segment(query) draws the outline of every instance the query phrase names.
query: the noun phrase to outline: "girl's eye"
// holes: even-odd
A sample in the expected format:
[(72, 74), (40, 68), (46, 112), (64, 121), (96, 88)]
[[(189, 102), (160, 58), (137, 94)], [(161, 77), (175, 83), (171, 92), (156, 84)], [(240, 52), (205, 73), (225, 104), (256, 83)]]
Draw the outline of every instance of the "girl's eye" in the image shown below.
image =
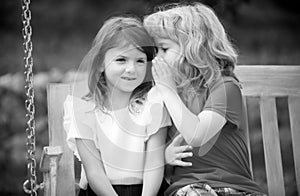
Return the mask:
[(120, 63), (123, 63), (127, 60), (124, 58), (117, 58), (116, 61)]
[(145, 64), (146, 62), (146, 60), (142, 59), (137, 60), (138, 64), (139, 63)]

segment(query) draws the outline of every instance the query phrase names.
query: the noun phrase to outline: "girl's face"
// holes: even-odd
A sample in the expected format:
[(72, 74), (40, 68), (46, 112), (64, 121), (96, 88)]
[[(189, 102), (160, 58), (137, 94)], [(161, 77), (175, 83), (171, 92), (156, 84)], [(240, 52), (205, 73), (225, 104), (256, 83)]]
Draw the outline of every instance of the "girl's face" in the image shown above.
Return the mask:
[(157, 56), (158, 57), (163, 58), (166, 62), (167, 63), (172, 67), (177, 64), (180, 59), (181, 57), (182, 59), (182, 55), (180, 51), (180, 46), (175, 42), (169, 39), (158, 38), (154, 40), (158, 49)]
[(105, 55), (104, 62), (105, 68), (104, 73), (107, 85), (110, 92), (116, 92), (131, 93), (136, 87), (142, 83), (145, 77), (147, 65), (147, 59), (146, 54), (142, 52), (135, 47), (131, 45), (127, 46), (109, 49)]

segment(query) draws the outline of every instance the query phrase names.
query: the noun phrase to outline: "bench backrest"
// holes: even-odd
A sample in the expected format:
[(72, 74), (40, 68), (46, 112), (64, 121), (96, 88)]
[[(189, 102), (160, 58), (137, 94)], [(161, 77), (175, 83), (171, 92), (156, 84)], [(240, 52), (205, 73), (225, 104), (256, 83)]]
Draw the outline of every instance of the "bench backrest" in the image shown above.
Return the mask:
[[(248, 97), (258, 97), (260, 101), (259, 105), (260, 109), (260, 116), (262, 128), (263, 145), (265, 161), (265, 167), (267, 179), (268, 194), (271, 196), (285, 196), (284, 176), (282, 162), (281, 150), (277, 114), (275, 97), (287, 97), (288, 101), (289, 116), (295, 169), (296, 182), (299, 196), (300, 192), (300, 66), (258, 66), (252, 65), (250, 66), (236, 66), (236, 73), (241, 82), (243, 87), (242, 92), (246, 102)], [(48, 87), (48, 101), (49, 143), (50, 146), (62, 146), (64, 152), (59, 163), (57, 174), (57, 191), (56, 195), (60, 196), (71, 195), (75, 195), (75, 187), (74, 160), (72, 152), (67, 148), (65, 140), (66, 136), (62, 126), (63, 112), (63, 103), (67, 95), (71, 93), (71, 84), (50, 84)], [(249, 148), (251, 141), (248, 142)]]
[(299, 195), (300, 193), (300, 66), (237, 66), (236, 73), (241, 81), (243, 87), (242, 92), (245, 97), (258, 97), (259, 99), (260, 116), (262, 128), (263, 145), (265, 161), (265, 166), (267, 178), (268, 194), (271, 196), (284, 196), (285, 195), (284, 177), (281, 152), (280, 139), (276, 106), (276, 98), (280, 97), (284, 97), (288, 99), (288, 105), (290, 124), (295, 170), (296, 182)]
[[(49, 147), (61, 146), (63, 151), (61, 158), (58, 164), (56, 188), (56, 193), (49, 191), (51, 194), (45, 196), (55, 195), (60, 196), (75, 196), (75, 184), (74, 161), (74, 156), (72, 151), (68, 147), (66, 143), (66, 134), (63, 127), (63, 104), (68, 94), (71, 94), (71, 84), (63, 84), (49, 84), (47, 88), (48, 117), (49, 139)], [(51, 180), (50, 179), (50, 183), (56, 183)]]

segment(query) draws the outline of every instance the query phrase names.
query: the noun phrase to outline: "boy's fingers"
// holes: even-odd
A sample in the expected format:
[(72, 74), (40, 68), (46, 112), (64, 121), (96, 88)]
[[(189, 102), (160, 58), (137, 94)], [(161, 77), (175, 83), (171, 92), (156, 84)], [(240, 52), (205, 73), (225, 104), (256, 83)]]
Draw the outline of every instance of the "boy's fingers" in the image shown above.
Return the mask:
[(180, 146), (176, 148), (175, 152), (180, 153), (180, 152), (191, 151), (192, 150), (192, 146), (186, 145), (182, 146)]
[(190, 162), (184, 162), (180, 160), (174, 160), (176, 161), (172, 162), (172, 165), (177, 166), (184, 166), (182, 167), (192, 166), (192, 163)]
[(178, 160), (183, 158), (192, 157), (193, 155), (193, 153), (191, 152), (187, 152), (183, 153), (179, 153), (177, 154), (177, 158)]
[(152, 60), (152, 65), (153, 63), (152, 68), (153, 69), (155, 69), (156, 71), (156, 67), (159, 65), (157, 65), (157, 61), (156, 60)]
[(154, 78), (157, 78), (157, 74), (156, 70), (154, 66), (152, 66), (151, 71), (152, 69), (152, 74)]
[(160, 58), (159, 59), (158, 57), (157, 62), (161, 65), (159, 66), (161, 70), (164, 74), (169, 75), (170, 73), (169, 68), (169, 64), (164, 61), (164, 59)]

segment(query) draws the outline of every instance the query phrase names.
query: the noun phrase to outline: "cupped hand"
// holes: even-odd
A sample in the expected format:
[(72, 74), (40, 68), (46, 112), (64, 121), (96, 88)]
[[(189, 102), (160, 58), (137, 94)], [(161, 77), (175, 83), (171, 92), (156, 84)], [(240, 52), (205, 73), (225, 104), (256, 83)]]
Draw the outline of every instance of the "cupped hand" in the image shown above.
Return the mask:
[(155, 82), (157, 86), (160, 86), (167, 87), (173, 90), (176, 89), (176, 85), (174, 80), (174, 76), (171, 74), (173, 73), (171, 69), (174, 69), (166, 62), (165, 62), (163, 58), (155, 57), (152, 61), (153, 64), (152, 69), (152, 74)]
[(183, 138), (181, 134), (178, 134), (168, 146), (165, 151), (165, 160), (167, 164), (174, 166), (192, 166), (192, 163), (190, 162), (186, 162), (182, 161), (183, 158), (192, 157), (193, 155), (192, 151), (191, 153), (192, 147), (188, 145), (184, 145), (182, 146), (180, 145), (183, 140)]

